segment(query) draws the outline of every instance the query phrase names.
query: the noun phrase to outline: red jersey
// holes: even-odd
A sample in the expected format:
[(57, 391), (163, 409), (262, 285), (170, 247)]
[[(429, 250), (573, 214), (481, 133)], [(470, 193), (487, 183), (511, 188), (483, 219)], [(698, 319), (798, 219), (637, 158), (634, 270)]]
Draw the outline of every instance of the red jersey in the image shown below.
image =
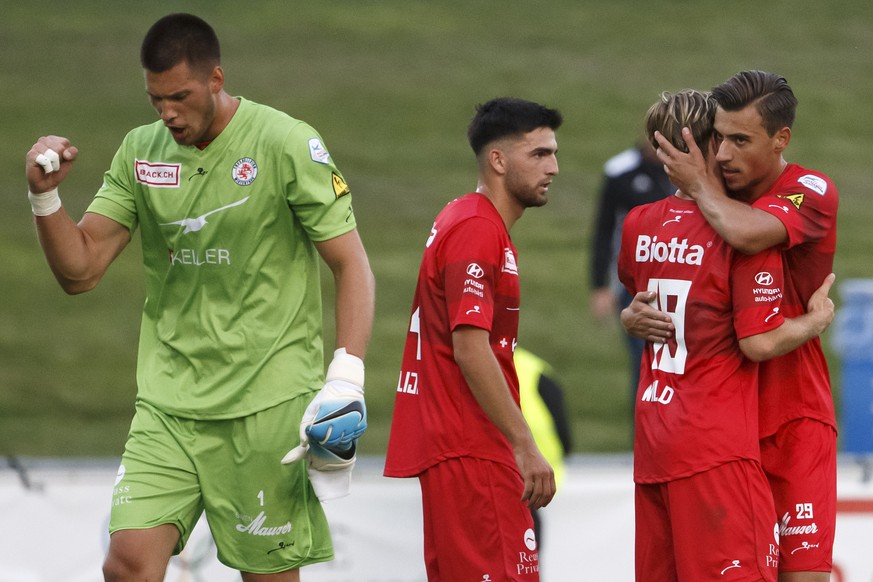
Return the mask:
[[(836, 240), (837, 191), (828, 176), (790, 163), (772, 188), (752, 205), (771, 214), (782, 222), (788, 233), (788, 241), (783, 250), (785, 290), (782, 306), (785, 317), (793, 318), (805, 313), (809, 298), (832, 271)], [(816, 337), (789, 353), (760, 364), (760, 409), (761, 437), (771, 436), (783, 424), (799, 418), (812, 418), (836, 427), (834, 406), (831, 393), (828, 367), (822, 349), (820, 339)]]
[(780, 251), (771, 249), (750, 257), (733, 250), (704, 219), (695, 202), (674, 197), (633, 209), (625, 219), (618, 265), (619, 278), (631, 294), (646, 290), (656, 292), (655, 308), (671, 315), (676, 330), (673, 338), (666, 344), (647, 343), (643, 356), (635, 412), (634, 475), (636, 483), (656, 483), (682, 478), (739, 459), (759, 460), (757, 387), (758, 367), (739, 350), (738, 339), (769, 331), (781, 325), (782, 268)]
[(505, 437), (487, 416), (474, 397), (454, 359), (452, 332), (458, 325), (470, 325), (490, 331), (490, 343), (516, 404), (520, 402), (518, 383), (513, 361), (513, 353), (517, 340), (520, 293), (515, 248), (503, 221), (493, 204), (484, 196), (473, 193), (452, 201), (438, 215), (426, 244), (413, 301), (412, 311), (395, 398), (395, 403), (386, 459), (385, 475), (391, 477), (410, 477), (445, 459), (466, 456), (501, 462), (517, 470), (512, 449)]

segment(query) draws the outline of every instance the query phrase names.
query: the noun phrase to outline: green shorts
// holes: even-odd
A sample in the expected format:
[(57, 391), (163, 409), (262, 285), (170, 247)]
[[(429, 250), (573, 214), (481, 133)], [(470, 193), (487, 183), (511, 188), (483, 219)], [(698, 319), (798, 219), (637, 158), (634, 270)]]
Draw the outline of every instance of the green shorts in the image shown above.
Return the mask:
[(333, 559), (333, 551), (327, 519), (309, 481), (304, 461), (282, 466), (280, 461), (286, 452), (299, 442), (299, 421), (312, 395), (308, 394), (244, 418), (224, 420), (194, 420), (170, 416), (139, 400), (113, 492), (109, 534), (125, 529), (142, 529), (173, 523), (181, 534), (176, 554), (182, 549), (204, 510), (222, 563), (234, 569), (255, 573), (275, 573)]

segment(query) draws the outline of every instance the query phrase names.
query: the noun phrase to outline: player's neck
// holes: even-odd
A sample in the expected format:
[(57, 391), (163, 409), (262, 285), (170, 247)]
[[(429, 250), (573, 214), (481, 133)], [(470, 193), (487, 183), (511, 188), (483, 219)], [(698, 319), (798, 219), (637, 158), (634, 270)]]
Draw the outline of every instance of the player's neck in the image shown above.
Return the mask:
[(219, 96), (216, 106), (216, 114), (211, 128), (209, 132), (209, 141), (214, 140), (228, 125), (239, 107), (240, 103), (239, 99), (235, 98), (222, 90)]
[(501, 217), (508, 232), (514, 224), (523, 214), (524, 210), (516, 201), (503, 190), (490, 187), (481, 180), (477, 186), (475, 192), (483, 196), (489, 200), (495, 208)]

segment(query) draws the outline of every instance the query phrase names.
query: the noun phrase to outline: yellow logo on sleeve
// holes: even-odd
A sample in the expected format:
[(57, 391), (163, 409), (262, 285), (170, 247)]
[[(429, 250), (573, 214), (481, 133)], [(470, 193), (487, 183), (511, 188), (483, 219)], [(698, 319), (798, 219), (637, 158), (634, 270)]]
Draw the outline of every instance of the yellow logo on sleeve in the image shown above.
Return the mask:
[(335, 173), (332, 173), (332, 183), (333, 189), (337, 198), (339, 198), (345, 195), (350, 194), (350, 190), (348, 186), (341, 176)]
[(804, 193), (798, 193), (796, 194), (780, 196), (778, 197), (784, 198), (788, 200), (799, 210), (804, 200)]

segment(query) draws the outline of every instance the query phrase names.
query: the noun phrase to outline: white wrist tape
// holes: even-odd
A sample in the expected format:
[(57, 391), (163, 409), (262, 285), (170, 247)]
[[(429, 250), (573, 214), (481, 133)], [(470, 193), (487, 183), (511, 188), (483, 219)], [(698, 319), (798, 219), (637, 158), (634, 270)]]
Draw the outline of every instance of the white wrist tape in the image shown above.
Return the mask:
[(339, 348), (334, 353), (334, 357), (328, 368), (326, 376), (326, 381), (337, 380), (343, 380), (359, 386), (363, 389), (364, 384), (365, 374), (364, 365), (362, 360), (356, 356), (347, 353), (345, 348)]
[(55, 188), (47, 192), (39, 194), (34, 194), (28, 190), (28, 197), (31, 203), (32, 211), (35, 216), (48, 216), (58, 211), (62, 205), (59, 196), (58, 189)]

